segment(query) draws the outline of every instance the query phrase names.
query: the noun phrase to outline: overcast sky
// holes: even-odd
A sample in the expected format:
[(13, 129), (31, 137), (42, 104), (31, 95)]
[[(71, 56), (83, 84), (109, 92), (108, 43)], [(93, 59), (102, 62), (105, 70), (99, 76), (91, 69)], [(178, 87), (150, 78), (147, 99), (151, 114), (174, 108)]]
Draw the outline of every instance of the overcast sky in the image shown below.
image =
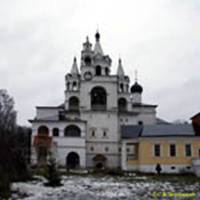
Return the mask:
[(9, 94), (14, 97), (18, 114), (18, 122), (22, 124), (31, 125), (26, 121), (35, 117), (35, 106), (42, 105), (60, 105), (64, 100), (64, 91), (65, 87), (64, 76), (70, 70), (74, 55), (80, 61), (80, 51), (87, 35), (94, 44), (94, 35), (98, 26), (101, 36), (101, 43), (105, 54), (109, 54), (112, 59), (112, 73), (116, 73), (117, 61), (120, 54), (126, 74), (130, 75), (132, 84), (134, 80), (134, 70), (138, 69), (139, 81), (144, 88), (143, 99), (145, 103), (158, 104), (158, 116), (172, 122), (177, 119), (188, 119), (193, 115), (200, 111), (200, 0), (194, 0), (81, 0), (4, 0), (0, 0), (0, 87), (8, 90)]

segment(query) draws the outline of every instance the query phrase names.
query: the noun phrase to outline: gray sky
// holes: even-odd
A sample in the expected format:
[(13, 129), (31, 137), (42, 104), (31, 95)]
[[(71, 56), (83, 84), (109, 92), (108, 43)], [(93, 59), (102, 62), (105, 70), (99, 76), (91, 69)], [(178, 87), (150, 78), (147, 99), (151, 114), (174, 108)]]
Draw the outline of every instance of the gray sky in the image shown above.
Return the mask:
[(27, 120), (35, 117), (35, 105), (58, 105), (64, 101), (64, 91), (65, 87), (64, 76), (70, 70), (74, 55), (80, 60), (80, 50), (87, 34), (90, 38), (90, 42), (94, 43), (94, 35), (98, 25), (101, 36), (101, 42), (104, 52), (112, 57), (112, 73), (116, 73), (117, 61), (120, 54), (125, 71), (134, 82), (134, 70), (138, 69), (139, 81), (144, 86), (143, 101), (148, 103), (158, 104), (158, 116), (169, 121), (180, 119), (188, 119), (193, 115), (200, 111), (200, 0), (194, 0), (90, 0), (12, 0), (0, 0), (0, 88), (5, 88), (14, 97), (18, 114), (18, 123), (28, 125)]

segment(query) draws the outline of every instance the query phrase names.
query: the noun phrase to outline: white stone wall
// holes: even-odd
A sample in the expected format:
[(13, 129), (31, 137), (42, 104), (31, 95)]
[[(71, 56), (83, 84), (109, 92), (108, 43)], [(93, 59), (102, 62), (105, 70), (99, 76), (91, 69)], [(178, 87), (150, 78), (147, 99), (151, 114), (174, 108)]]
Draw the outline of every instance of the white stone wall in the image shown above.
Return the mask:
[(45, 122), (33, 122), (32, 125), (32, 136), (38, 135), (37, 134), (38, 132), (38, 128), (43, 125), (48, 127), (49, 131), (49, 136), (52, 136), (52, 132), (53, 128), (59, 128), (59, 133), (60, 131), (59, 135), (61, 135), (58, 137), (64, 137), (64, 130), (67, 126), (71, 125), (75, 125), (79, 127), (81, 131), (81, 137), (85, 138), (86, 134), (86, 124), (83, 122), (78, 122), (80, 121), (74, 122), (76, 121), (68, 122), (64, 122), (60, 121), (56, 122), (47, 121)]
[(57, 149), (58, 155), (57, 160), (59, 165), (63, 166), (64, 168), (66, 165), (66, 159), (69, 153), (74, 152), (78, 154), (80, 159), (80, 166), (81, 168), (85, 168), (86, 166), (86, 157), (85, 146), (81, 148), (80, 146), (73, 146), (69, 145), (69, 146), (66, 145), (65, 147), (61, 147), (61, 146)]
[[(66, 166), (66, 159), (67, 155), (71, 152), (74, 152), (78, 154), (80, 159), (80, 167), (85, 168), (86, 166), (86, 124), (83, 122), (74, 122), (76, 123), (70, 122), (36, 122), (32, 124), (32, 153), (31, 158), (32, 164), (36, 164), (36, 153), (35, 148), (33, 145), (34, 136), (36, 136), (38, 132), (37, 131), (40, 126), (44, 125), (48, 127), (50, 132), (49, 131), (49, 136), (52, 136), (53, 138), (53, 143), (55, 147), (54, 147), (56, 158), (58, 164), (62, 166)], [(70, 125), (75, 125), (79, 127), (81, 131), (81, 137), (75, 137), (77, 138), (71, 137), (65, 137), (64, 134), (64, 128)], [(52, 132), (53, 128), (59, 128), (59, 137), (53, 137)]]
[(116, 110), (117, 108), (117, 89), (116, 82), (103, 82), (102, 78), (101, 81), (86, 81), (82, 82), (81, 87), (80, 96), (81, 102), (81, 108), (84, 110), (91, 110), (91, 99), (90, 97), (91, 91), (94, 87), (99, 86), (103, 87), (106, 91), (107, 95), (107, 110)]
[(142, 103), (142, 95), (139, 93), (133, 93), (132, 96), (132, 102), (135, 103)]
[[(37, 119), (43, 119), (49, 117), (50, 117), (55, 120), (59, 119), (58, 118), (59, 109), (57, 108), (43, 108), (37, 107), (36, 111), (36, 115)], [(55, 118), (52, 118), (53, 117)]]

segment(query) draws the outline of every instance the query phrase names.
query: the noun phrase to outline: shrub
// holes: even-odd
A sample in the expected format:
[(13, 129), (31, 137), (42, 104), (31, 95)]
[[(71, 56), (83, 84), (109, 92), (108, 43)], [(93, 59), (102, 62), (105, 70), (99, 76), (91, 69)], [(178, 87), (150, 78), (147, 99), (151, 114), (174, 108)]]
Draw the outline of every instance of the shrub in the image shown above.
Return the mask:
[(56, 165), (56, 160), (52, 157), (50, 155), (50, 157), (48, 161), (46, 175), (45, 177), (47, 178), (48, 182), (44, 184), (47, 186), (51, 186), (54, 187), (63, 185), (61, 183), (61, 176)]

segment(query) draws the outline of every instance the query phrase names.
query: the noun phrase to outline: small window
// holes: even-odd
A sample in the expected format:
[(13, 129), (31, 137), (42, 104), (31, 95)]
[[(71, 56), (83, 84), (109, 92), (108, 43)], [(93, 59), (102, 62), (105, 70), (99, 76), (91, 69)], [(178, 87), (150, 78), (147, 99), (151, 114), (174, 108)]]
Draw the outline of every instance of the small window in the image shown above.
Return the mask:
[(87, 58), (86, 56), (84, 60), (86, 65), (89, 66), (91, 65), (91, 59), (88, 55)]
[(176, 155), (176, 145), (175, 144), (171, 144), (170, 147), (170, 155), (171, 157), (175, 157)]
[(97, 65), (99, 66), (96, 66), (96, 76), (101, 76), (102, 72), (101, 71), (101, 66)]
[(107, 66), (105, 69), (105, 74), (108, 75), (109, 75), (109, 68)]
[(106, 137), (107, 135), (106, 131), (103, 132), (103, 137)]
[(107, 147), (105, 147), (105, 151), (108, 152), (109, 150), (109, 148)]
[(120, 85), (120, 90), (122, 93), (124, 89), (122, 88), (124, 88), (122, 82)]
[(70, 83), (68, 81), (67, 86), (67, 90), (70, 90)]
[(90, 149), (92, 151), (94, 151), (94, 147), (91, 146)]
[(59, 135), (59, 129), (57, 128), (53, 128), (53, 135), (54, 137), (58, 137)]
[(95, 131), (92, 131), (92, 134), (91, 134), (93, 138), (95, 135)]
[(192, 156), (191, 145), (192, 144), (186, 144), (185, 147), (185, 153), (186, 157), (188, 157)]
[(171, 166), (171, 169), (174, 170), (177, 168), (175, 166)]
[(77, 82), (73, 82), (73, 85), (72, 86), (74, 91), (76, 91), (78, 89), (77, 86)]
[(130, 150), (131, 149), (127, 148), (127, 152), (130, 152)]
[(186, 169), (189, 170), (192, 168), (189, 166), (187, 166)]
[(155, 144), (154, 147), (154, 156), (156, 157), (160, 157), (160, 144)]
[(121, 147), (120, 146), (118, 150), (119, 150), (120, 153), (121, 151)]
[(143, 125), (143, 121), (138, 121), (138, 125)]

